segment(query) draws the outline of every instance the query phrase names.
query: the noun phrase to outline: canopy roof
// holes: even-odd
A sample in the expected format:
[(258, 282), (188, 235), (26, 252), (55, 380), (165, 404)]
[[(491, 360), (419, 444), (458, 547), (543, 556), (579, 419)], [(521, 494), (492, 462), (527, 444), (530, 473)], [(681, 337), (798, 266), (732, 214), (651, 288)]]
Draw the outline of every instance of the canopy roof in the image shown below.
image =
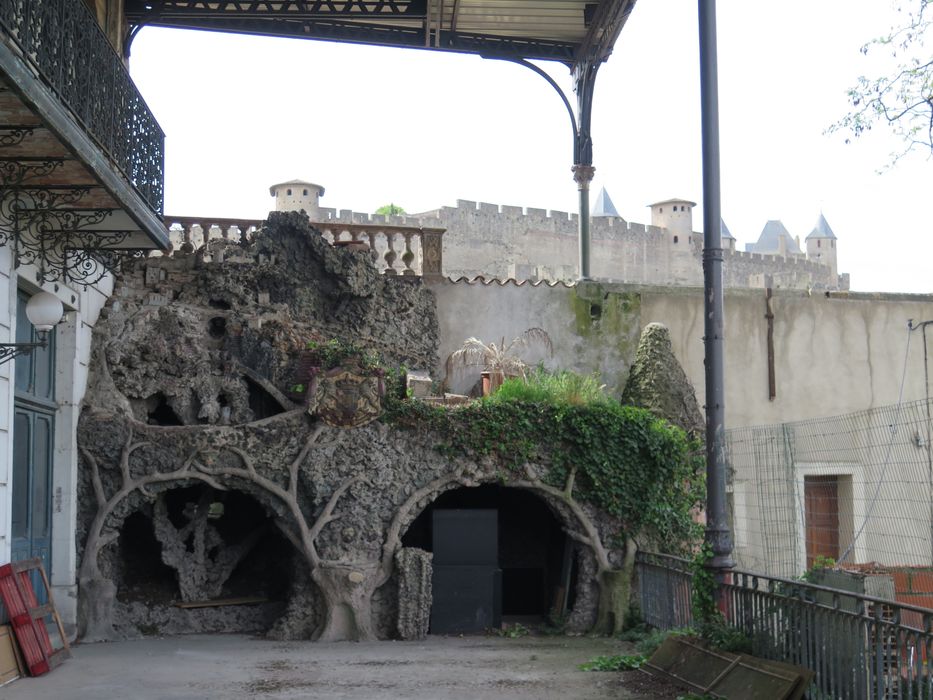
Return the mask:
[(148, 0), (125, 0), (126, 19), (134, 26), (160, 26), (291, 37), (470, 53), (492, 58), (555, 60), (575, 69), (583, 61), (603, 61), (609, 56), (636, 0)]

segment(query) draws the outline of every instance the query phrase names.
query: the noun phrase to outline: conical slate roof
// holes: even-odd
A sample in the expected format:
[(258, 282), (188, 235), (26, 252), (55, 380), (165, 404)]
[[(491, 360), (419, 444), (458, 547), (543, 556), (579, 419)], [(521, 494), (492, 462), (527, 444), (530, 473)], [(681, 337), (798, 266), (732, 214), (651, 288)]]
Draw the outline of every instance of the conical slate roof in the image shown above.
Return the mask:
[(732, 235), (727, 226), (721, 217), (721, 238), (726, 239), (730, 239), (735, 240), (734, 236)]
[(591, 210), (591, 217), (611, 217), (622, 218), (617, 211), (608, 194), (605, 187), (601, 187)]
[(821, 212), (815, 227), (807, 237), (807, 240), (819, 238), (822, 239), (837, 239), (825, 218)]
[(780, 252), (780, 240), (784, 239), (784, 248), (787, 253), (794, 254), (801, 254), (802, 252), (793, 237), (791, 237), (788, 231), (780, 220), (769, 220), (763, 229), (757, 243), (746, 245), (746, 251), (751, 252), (770, 254), (775, 254)]

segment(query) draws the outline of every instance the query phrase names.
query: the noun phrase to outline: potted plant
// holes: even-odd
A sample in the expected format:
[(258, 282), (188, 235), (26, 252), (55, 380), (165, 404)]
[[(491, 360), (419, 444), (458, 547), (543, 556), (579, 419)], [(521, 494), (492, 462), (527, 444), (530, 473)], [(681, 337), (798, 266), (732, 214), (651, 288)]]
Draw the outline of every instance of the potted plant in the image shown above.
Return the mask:
[(537, 346), (546, 351), (549, 356), (554, 352), (549, 334), (538, 326), (526, 330), (519, 336), (506, 343), (504, 336), (499, 344), (493, 342), (487, 343), (475, 337), (468, 338), (459, 349), (448, 355), (445, 368), (448, 379), (454, 369), (471, 366), (482, 366), (481, 374), (483, 395), (488, 396), (495, 392), (506, 377), (525, 377), (529, 365), (521, 358), (521, 353)]

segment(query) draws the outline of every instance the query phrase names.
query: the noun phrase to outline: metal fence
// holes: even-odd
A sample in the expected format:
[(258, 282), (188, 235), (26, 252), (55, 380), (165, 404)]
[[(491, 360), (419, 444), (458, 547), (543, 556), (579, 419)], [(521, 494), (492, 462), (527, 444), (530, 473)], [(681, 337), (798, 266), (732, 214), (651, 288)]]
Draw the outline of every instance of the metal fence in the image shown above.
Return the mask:
[[(744, 631), (756, 656), (797, 664), (813, 670), (816, 675), (808, 694), (810, 698), (852, 700), (933, 700), (933, 674), (927, 666), (933, 659), (933, 611), (799, 581), (733, 570), (723, 584), (720, 606), (727, 624)], [(650, 553), (639, 553), (636, 566), (642, 613), (647, 623), (663, 630), (689, 626), (693, 619), (690, 610), (691, 576), (688, 561), (675, 557)]]
[(727, 430), (726, 451), (730, 470), (729, 499), (734, 535), (736, 560), (741, 568), (792, 578), (806, 570), (817, 553), (851, 565), (877, 563), (884, 567), (933, 567), (933, 448), (931, 444), (931, 401), (919, 400), (833, 417), (789, 423)]

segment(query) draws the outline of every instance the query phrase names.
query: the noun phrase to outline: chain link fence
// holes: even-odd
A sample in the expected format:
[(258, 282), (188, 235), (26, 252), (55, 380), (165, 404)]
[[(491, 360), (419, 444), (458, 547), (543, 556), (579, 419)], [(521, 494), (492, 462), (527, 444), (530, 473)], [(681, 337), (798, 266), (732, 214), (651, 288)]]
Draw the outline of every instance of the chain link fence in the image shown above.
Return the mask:
[(931, 449), (931, 417), (933, 401), (922, 400), (834, 417), (727, 431), (726, 446), (729, 469), (728, 500), (738, 566), (743, 569), (789, 578), (797, 577), (816, 562), (831, 558), (845, 567), (870, 572), (879, 569), (933, 567), (933, 453)]

